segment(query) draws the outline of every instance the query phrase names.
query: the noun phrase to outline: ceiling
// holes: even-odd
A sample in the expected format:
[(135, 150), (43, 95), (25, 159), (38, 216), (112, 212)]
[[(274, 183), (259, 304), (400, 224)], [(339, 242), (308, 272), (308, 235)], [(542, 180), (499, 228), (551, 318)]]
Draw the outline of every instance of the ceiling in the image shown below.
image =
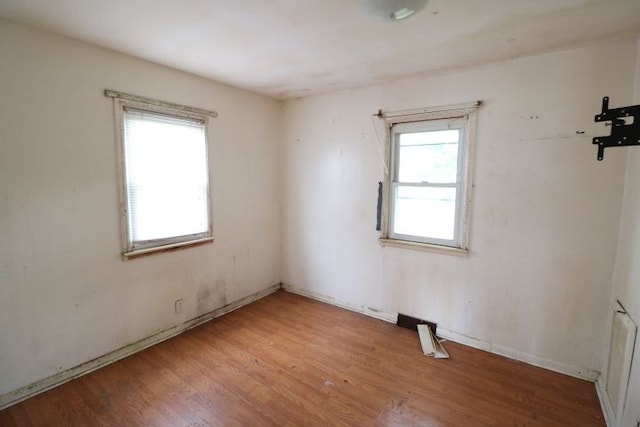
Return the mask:
[(425, 9), (407, 20), (391, 23), (377, 22), (359, 13), (356, 0), (54, 0), (0, 0), (0, 17), (37, 27), (280, 99), (288, 99), (468, 66), (546, 52), (558, 51), (601, 41), (640, 37), (640, 0), (431, 0)]

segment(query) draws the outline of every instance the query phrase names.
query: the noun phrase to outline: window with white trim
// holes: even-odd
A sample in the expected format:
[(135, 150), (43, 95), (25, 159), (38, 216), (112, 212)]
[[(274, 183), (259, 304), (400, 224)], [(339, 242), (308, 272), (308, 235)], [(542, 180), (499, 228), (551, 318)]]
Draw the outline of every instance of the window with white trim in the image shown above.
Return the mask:
[(471, 180), (470, 156), (472, 151), (474, 115), (479, 103), (462, 106), (444, 107), (383, 115), (388, 127), (388, 170), (386, 184), (386, 218), (383, 240), (423, 245), (430, 245), (461, 249), (467, 249)]
[(135, 101), (116, 99), (116, 109), (118, 117), (121, 160), (123, 235), (124, 256), (130, 256), (212, 240), (210, 207), (207, 132), (207, 119), (206, 115)]

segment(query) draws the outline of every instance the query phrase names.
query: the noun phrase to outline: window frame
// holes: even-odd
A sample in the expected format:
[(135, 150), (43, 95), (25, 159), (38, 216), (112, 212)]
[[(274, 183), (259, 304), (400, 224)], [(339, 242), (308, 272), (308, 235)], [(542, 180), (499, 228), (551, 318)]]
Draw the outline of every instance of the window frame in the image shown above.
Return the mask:
[[(385, 121), (386, 143), (385, 178), (383, 182), (382, 219), (380, 242), (383, 246), (392, 246), (459, 254), (467, 254), (469, 249), (470, 231), (472, 177), (476, 120), (477, 111), (482, 104), (480, 100), (476, 102), (393, 112), (381, 112), (377, 115)], [(411, 128), (412, 124), (419, 129), (430, 130), (431, 124), (434, 131), (438, 129), (437, 123), (444, 121), (459, 121), (463, 120), (461, 143), (458, 154), (458, 173), (459, 191), (457, 195), (454, 240), (446, 240), (393, 233), (391, 226), (394, 214), (393, 191), (398, 186), (393, 184), (398, 166), (398, 157), (396, 153), (397, 141), (396, 135), (403, 132), (394, 132), (394, 126)]]
[[(105, 91), (105, 96), (113, 96), (116, 127), (118, 164), (118, 173), (122, 254), (123, 258), (127, 259), (162, 251), (206, 243), (213, 241), (213, 228), (211, 194), (211, 187), (209, 133), (209, 116), (216, 116), (214, 112), (192, 108), (136, 96)], [(181, 236), (177, 236), (134, 242), (130, 239), (131, 233), (131, 225), (129, 219), (129, 197), (127, 185), (127, 172), (125, 150), (125, 127), (124, 122), (126, 109), (139, 110), (181, 119), (197, 120), (203, 123), (205, 150), (205, 161), (207, 177), (207, 192), (206, 196), (207, 212), (207, 230), (202, 233)]]

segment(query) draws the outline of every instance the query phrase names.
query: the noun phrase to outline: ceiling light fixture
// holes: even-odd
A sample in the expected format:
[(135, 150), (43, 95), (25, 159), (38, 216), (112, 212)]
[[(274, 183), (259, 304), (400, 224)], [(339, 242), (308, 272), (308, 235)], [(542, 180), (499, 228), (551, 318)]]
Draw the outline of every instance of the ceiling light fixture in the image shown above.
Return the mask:
[(425, 7), (428, 1), (429, 0), (358, 0), (359, 8), (363, 13), (381, 21), (390, 22), (399, 21), (410, 17)]

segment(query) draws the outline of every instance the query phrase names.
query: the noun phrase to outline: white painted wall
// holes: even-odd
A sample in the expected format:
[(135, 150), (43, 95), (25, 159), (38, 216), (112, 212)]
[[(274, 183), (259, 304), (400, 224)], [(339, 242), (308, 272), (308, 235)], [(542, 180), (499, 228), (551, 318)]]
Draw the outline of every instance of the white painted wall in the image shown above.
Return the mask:
[[(279, 163), (282, 105), (276, 101), (144, 61), (0, 20), (0, 395), (79, 364), (280, 282), (281, 267)], [(212, 120), (210, 155), (215, 243), (123, 262), (120, 256), (116, 147), (112, 99), (103, 96), (103, 89), (107, 88), (218, 111), (220, 117)], [(174, 300), (184, 298), (184, 312), (174, 315)]]
[[(573, 374), (594, 378), (602, 367), (602, 349), (605, 343), (625, 165), (625, 150), (607, 150), (604, 162), (598, 162), (591, 137), (608, 134), (609, 129), (592, 121), (605, 94), (611, 97), (611, 107), (631, 103), (636, 51), (634, 42), (618, 42), (412, 79), (376, 86), (290, 101), (285, 104), (285, 138), (283, 223), (284, 249), (283, 282), (295, 290), (369, 311), (378, 310), (390, 317), (400, 312), (438, 322), (439, 327), (481, 342), (487, 348)], [(399, 110), (479, 100), (486, 102), (479, 112), (469, 257), (463, 257), (380, 246), (375, 228), (376, 184), (384, 175), (374, 123), (382, 139), (382, 126), (370, 116), (378, 110)]]
[[(628, 155), (622, 212), (621, 216), (619, 240), (615, 265), (614, 284), (610, 309), (612, 313), (617, 299), (621, 302), (636, 324), (640, 324), (640, 255), (640, 148), (633, 147), (628, 149)], [(640, 421), (640, 338), (637, 338), (631, 376), (622, 426), (636, 426), (636, 422)], [(637, 58), (635, 78), (634, 105), (640, 104), (640, 39), (637, 43)], [(609, 342), (604, 342), (605, 359), (609, 350)], [(609, 317), (609, 328), (611, 321)]]
[[(276, 101), (113, 52), (0, 20), (0, 315), (0, 395), (82, 363), (277, 283), (282, 279), (295, 289), (390, 317), (400, 312), (434, 320), (443, 328), (486, 343), (497, 351), (540, 361), (565, 372), (588, 375), (602, 369), (607, 336), (615, 251), (618, 247), (614, 296), (621, 298), (636, 320), (640, 317), (639, 273), (636, 259), (640, 242), (640, 175), (640, 155), (633, 150), (607, 150), (604, 162), (597, 162), (591, 137), (609, 132), (592, 121), (604, 94), (611, 97), (612, 107), (631, 104), (634, 77), (638, 102), (637, 46), (631, 42), (613, 43), (287, 102), (284, 112)], [(211, 123), (211, 161), (215, 244), (125, 261), (120, 258), (117, 170), (112, 101), (101, 94), (107, 88), (215, 110), (221, 115)], [(479, 116), (470, 256), (462, 257), (379, 246), (375, 226), (376, 185), (384, 173), (374, 125), (382, 139), (382, 127), (371, 115), (378, 109), (395, 110), (478, 100), (486, 101)], [(630, 151), (619, 245), (617, 240), (626, 152)], [(631, 393), (635, 403), (640, 395), (640, 364), (636, 363)], [(184, 313), (173, 314), (173, 301), (184, 298)], [(280, 170), (283, 137), (284, 171)]]

